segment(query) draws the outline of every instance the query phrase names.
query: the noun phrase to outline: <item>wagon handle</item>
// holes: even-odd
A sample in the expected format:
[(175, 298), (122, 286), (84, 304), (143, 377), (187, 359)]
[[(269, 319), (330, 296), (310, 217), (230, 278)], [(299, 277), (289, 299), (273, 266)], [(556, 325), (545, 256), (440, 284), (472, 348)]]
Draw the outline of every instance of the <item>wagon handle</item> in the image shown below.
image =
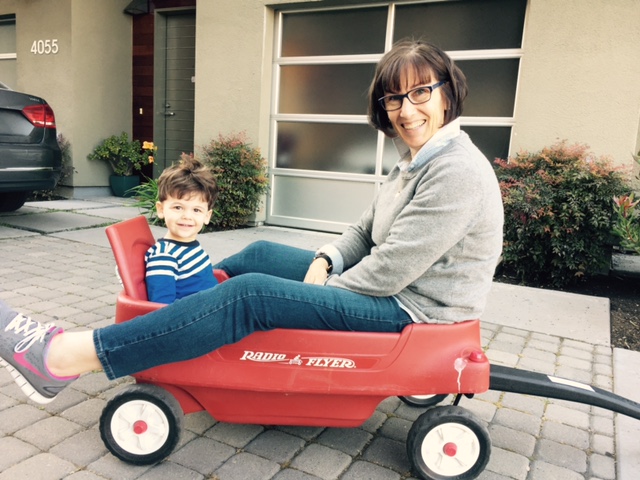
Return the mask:
[(544, 374), (497, 365), (490, 365), (490, 390), (494, 390), (560, 399), (600, 407), (640, 420), (640, 404), (611, 392), (592, 386), (571, 380)]

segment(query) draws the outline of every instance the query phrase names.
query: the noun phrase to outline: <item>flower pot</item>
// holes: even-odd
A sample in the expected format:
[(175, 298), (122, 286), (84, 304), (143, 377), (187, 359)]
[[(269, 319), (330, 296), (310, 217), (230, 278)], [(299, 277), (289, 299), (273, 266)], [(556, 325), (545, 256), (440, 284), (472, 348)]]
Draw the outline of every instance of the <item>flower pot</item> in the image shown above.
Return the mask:
[(615, 252), (612, 256), (611, 266), (613, 271), (620, 276), (640, 278), (640, 255), (638, 255), (633, 252), (624, 252)]
[(131, 176), (127, 176), (111, 175), (109, 180), (111, 189), (114, 195), (118, 197), (132, 197), (134, 193), (130, 190), (140, 184), (140, 180), (139, 176), (135, 175)]

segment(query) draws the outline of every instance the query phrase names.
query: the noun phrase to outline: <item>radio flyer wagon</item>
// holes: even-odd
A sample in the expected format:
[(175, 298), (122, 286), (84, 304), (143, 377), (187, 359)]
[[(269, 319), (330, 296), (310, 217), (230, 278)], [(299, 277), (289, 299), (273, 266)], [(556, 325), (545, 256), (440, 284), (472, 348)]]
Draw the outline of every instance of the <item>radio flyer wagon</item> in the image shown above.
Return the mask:
[[(386, 397), (397, 396), (411, 406), (434, 406), (421, 414), (411, 427), (407, 440), (407, 453), (415, 473), (426, 480), (475, 479), (484, 469), (491, 454), (491, 442), (487, 428), (477, 417), (459, 405), (462, 397), (495, 390), (556, 398), (597, 406), (640, 419), (640, 404), (595, 387), (568, 380), (502, 366), (490, 365), (482, 349), (479, 320), (471, 320), (451, 325), (411, 324), (400, 333), (369, 333), (281, 329), (254, 333), (234, 344), (228, 345), (197, 359), (156, 367), (133, 375), (137, 383), (126, 388), (108, 402), (100, 418), (100, 434), (108, 449), (121, 460), (135, 464), (152, 464), (167, 457), (178, 443), (183, 415), (206, 409), (217, 421), (235, 423), (338, 427), (356, 427), (364, 423)], [(116, 324), (164, 306), (147, 300), (144, 278), (144, 253), (155, 242), (145, 218), (140, 216), (106, 228), (124, 288), (117, 298)], [(452, 393), (455, 397), (452, 406), (435, 406)], [(215, 271), (219, 281), (227, 279), (223, 271)]]

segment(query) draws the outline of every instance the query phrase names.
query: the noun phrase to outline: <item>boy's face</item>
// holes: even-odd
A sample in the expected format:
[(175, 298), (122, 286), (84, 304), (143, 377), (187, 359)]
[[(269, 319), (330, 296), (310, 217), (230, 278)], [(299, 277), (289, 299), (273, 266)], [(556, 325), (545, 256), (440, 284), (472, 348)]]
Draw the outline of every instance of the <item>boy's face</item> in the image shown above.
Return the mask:
[(168, 231), (164, 238), (176, 241), (185, 242), (194, 241), (204, 225), (209, 223), (213, 211), (208, 208), (208, 204), (200, 194), (193, 194), (179, 199), (168, 195), (166, 200), (156, 203), (158, 217), (165, 220)]

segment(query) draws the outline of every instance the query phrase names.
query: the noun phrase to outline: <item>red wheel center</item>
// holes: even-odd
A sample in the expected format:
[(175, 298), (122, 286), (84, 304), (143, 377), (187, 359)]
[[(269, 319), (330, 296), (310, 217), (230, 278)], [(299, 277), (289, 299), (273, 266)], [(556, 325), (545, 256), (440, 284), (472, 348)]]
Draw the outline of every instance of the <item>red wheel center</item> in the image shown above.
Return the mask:
[(134, 433), (139, 435), (144, 433), (148, 430), (148, 426), (145, 421), (140, 420), (134, 423), (133, 428)]
[(444, 454), (450, 457), (454, 457), (456, 455), (457, 451), (457, 445), (454, 443), (452, 443), (451, 442), (444, 445), (443, 450)]

